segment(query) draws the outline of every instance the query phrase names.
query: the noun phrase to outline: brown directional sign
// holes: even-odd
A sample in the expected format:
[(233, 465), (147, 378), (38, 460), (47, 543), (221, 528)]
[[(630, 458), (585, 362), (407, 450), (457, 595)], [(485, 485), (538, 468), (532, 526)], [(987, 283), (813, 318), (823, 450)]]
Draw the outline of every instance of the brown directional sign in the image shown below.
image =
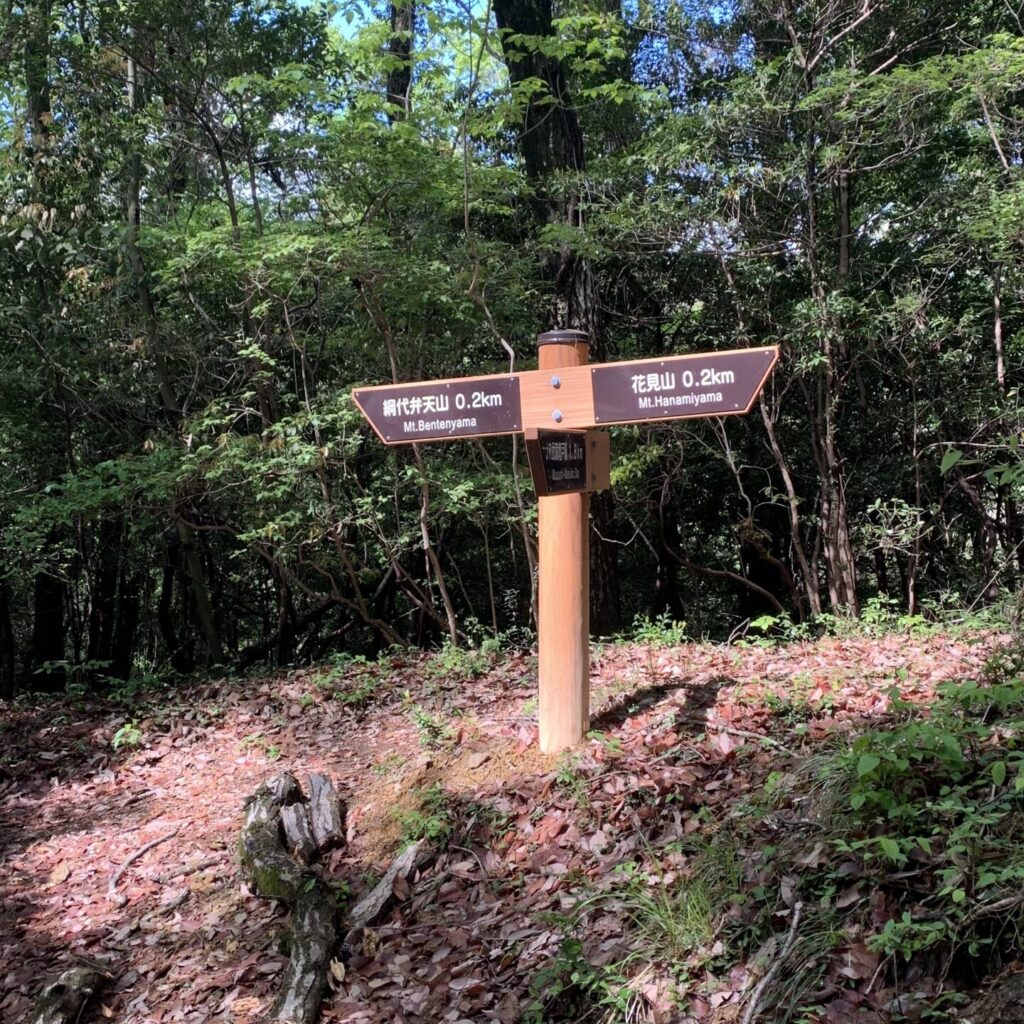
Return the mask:
[(389, 444), (503, 434), (521, 431), (523, 427), (520, 393), (520, 375), (506, 374), (354, 389), (353, 399), (381, 439)]
[(601, 425), (747, 413), (779, 358), (776, 346), (594, 365), (573, 365), (518, 373), (441, 380), (355, 389), (352, 397), (382, 440), (390, 444), (463, 438), (518, 432), (525, 429), (578, 430)]
[(778, 359), (778, 347), (765, 347), (591, 366), (594, 422), (600, 424), (736, 414), (748, 412)]
[(538, 370), (525, 372), (359, 388), (352, 391), (355, 402), (384, 443), (398, 444), (524, 432), (538, 503), (538, 558), (537, 597), (539, 746), (548, 753), (581, 743), (589, 725), (589, 559), (588, 492), (610, 486), (609, 432), (591, 428), (611, 424), (748, 413), (780, 355), (776, 346), (588, 366), (588, 335), (575, 329), (546, 332), (538, 337)]
[(525, 432), (527, 451), (536, 494), (541, 497), (562, 493), (585, 492), (606, 489), (610, 486), (610, 437), (605, 431), (556, 431), (528, 428)]

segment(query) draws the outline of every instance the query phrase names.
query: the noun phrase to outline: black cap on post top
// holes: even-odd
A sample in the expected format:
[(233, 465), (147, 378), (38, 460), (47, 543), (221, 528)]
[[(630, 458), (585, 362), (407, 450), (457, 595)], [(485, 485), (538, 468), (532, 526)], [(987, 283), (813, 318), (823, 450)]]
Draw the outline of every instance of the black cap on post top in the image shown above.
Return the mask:
[(537, 341), (538, 347), (553, 344), (575, 345), (580, 344), (589, 344), (589, 334), (584, 331), (567, 329), (565, 330), (554, 330), (538, 334)]

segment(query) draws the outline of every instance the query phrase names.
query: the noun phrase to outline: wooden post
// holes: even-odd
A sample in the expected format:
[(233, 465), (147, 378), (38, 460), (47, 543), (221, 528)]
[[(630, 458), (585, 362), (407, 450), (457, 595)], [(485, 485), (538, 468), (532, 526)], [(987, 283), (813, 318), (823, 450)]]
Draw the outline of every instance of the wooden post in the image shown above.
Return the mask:
[[(584, 739), (589, 726), (589, 495), (582, 492), (538, 497), (538, 543), (539, 741), (542, 752), (552, 752), (576, 745)], [(586, 364), (589, 356), (589, 339), (585, 332), (567, 330), (546, 332), (538, 337), (540, 372), (550, 372), (550, 429), (558, 429), (564, 416), (559, 407), (560, 384), (558, 369)]]

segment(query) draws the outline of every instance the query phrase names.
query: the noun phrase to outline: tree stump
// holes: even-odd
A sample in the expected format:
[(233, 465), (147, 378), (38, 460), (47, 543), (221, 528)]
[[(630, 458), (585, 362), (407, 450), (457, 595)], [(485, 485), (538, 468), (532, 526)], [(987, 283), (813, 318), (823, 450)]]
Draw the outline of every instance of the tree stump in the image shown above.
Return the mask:
[(97, 996), (111, 976), (105, 971), (97, 967), (87, 966), (78, 966), (65, 971), (56, 979), (46, 984), (37, 998), (30, 1024), (73, 1024), (81, 1019), (82, 1014), (90, 1000)]
[[(284, 773), (261, 786), (246, 804), (245, 819), (239, 843), (241, 861), (251, 889), (259, 895), (282, 902), (291, 909), (293, 918), (293, 939), (290, 959), (277, 997), (267, 1019), (277, 1024), (314, 1024), (318, 1016), (337, 939), (335, 898), (332, 891), (314, 869), (300, 863), (286, 851), (282, 843), (282, 813), (302, 799), (301, 789), (292, 774)], [(288, 814), (289, 821), (301, 820), (297, 814)], [(341, 807), (334, 794), (335, 807)]]

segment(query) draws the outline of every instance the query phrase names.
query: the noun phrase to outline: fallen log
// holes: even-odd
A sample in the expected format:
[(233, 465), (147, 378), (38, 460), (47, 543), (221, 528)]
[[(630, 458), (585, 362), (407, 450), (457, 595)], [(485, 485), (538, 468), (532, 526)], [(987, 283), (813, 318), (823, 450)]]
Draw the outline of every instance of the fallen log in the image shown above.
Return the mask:
[(329, 778), (321, 773), (311, 772), (308, 777), (310, 794), (309, 813), (313, 836), (318, 849), (321, 854), (343, 845), (345, 841), (344, 808)]
[(404, 878), (424, 862), (428, 853), (424, 840), (420, 840), (403, 850), (392, 863), (381, 880), (368, 895), (352, 908), (349, 915), (350, 923), (354, 930), (377, 922), (390, 905), (393, 898), (395, 880), (399, 877)]
[(251, 889), (258, 895), (284, 903), (292, 910), (293, 920), (291, 953), (278, 995), (268, 1017), (275, 1024), (315, 1024), (327, 982), (328, 970), (337, 940), (336, 919), (337, 914), (334, 894), (314, 869), (301, 864), (286, 852), (282, 844), (282, 811), (300, 800), (303, 794), (294, 776), (284, 773), (261, 786), (246, 804), (245, 819), (239, 843), (240, 856)]
[(97, 966), (77, 966), (62, 973), (59, 977), (45, 985), (36, 1000), (30, 1024), (72, 1024), (79, 1021), (88, 1003), (97, 996), (112, 975)]

